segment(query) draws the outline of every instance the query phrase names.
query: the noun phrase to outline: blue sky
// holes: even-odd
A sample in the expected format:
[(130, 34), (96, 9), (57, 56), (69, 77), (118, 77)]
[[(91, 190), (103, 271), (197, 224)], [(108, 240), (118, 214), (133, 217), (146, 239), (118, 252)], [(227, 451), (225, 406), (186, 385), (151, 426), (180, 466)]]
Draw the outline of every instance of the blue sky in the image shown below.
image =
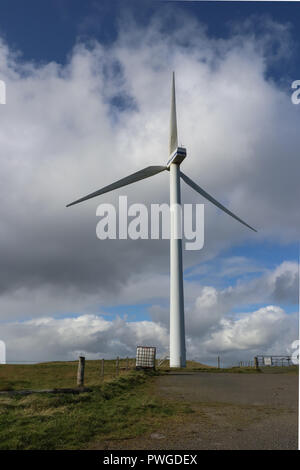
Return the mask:
[[(14, 346), (18, 336), (27, 334), (17, 326), (49, 317), (55, 334), (60, 321), (71, 321), (86, 315), (101, 317), (103, 321), (87, 319), (99, 334), (108, 322), (127, 338), (126, 328), (134, 329), (135, 338), (148, 328), (145, 341), (159, 335), (161, 352), (166, 348), (168, 305), (168, 244), (120, 244), (116, 251), (111, 244), (97, 245), (94, 239), (94, 205), (66, 217), (61, 208), (78, 191), (88, 191), (97, 185), (95, 152), (100, 148), (120, 154), (120, 141), (133, 148), (129, 133), (143, 131), (150, 122), (155, 127), (158, 106), (164, 113), (169, 86), (162, 93), (161, 104), (155, 96), (155, 87), (163, 85), (158, 76), (167, 77), (162, 60), (170, 60), (170, 68), (186, 61), (184, 67), (190, 67), (190, 75), (178, 72), (178, 99), (180, 132), (191, 155), (195, 160), (198, 148), (203, 149), (201, 164), (187, 163), (190, 174), (203, 179), (203, 185), (225, 203), (235, 205), (240, 216), (260, 230), (257, 236), (251, 236), (208, 206), (206, 220), (205, 246), (200, 254), (185, 253), (186, 304), (191, 316), (213, 317), (216, 309), (219, 313), (215, 320), (221, 331), (216, 335), (207, 319), (203, 323), (207, 336), (199, 334), (206, 346), (199, 354), (209, 359), (219, 348), (233, 361), (235, 347), (227, 351), (223, 338), (236, 335), (243, 314), (254, 324), (259, 315), (274, 315), (274, 332), (285, 315), (292, 317), (298, 312), (298, 302), (295, 292), (299, 251), (296, 184), (298, 165), (297, 153), (297, 126), (300, 109), (290, 103), (291, 82), (300, 78), (300, 4), (296, 2), (229, 2), (103, 1), (55, 0), (47, 2), (2, 0), (0, 15), (0, 37), (11, 55), (10, 63), (4, 51), (0, 64), (0, 78), (6, 78), (8, 91), (15, 94), (6, 108), (10, 122), (2, 108), (0, 118), (23, 135), (12, 155), (20, 154), (23, 177), (14, 174), (14, 165), (2, 160), (7, 180), (31, 199), (28, 214), (39, 198), (45, 203), (45, 232), (38, 222), (39, 243), (30, 242), (35, 225), (32, 214), (32, 226), (19, 214), (17, 219), (5, 215), (10, 241), (2, 240), (3, 259), (8, 258), (8, 274), (2, 285), (3, 337)], [(248, 157), (236, 167), (236, 155), (231, 162), (219, 158), (210, 166), (209, 161), (218, 151), (210, 147), (214, 126), (219, 126), (227, 157), (233, 150), (234, 130), (242, 153), (244, 143), (258, 152), (256, 164), (250, 164)], [(194, 140), (188, 129), (189, 115), (183, 101), (193, 103), (198, 98), (212, 119), (201, 118), (199, 128), (207, 126), (208, 133)], [(43, 196), (45, 181), (35, 193), (33, 174), (43, 175), (42, 168), (46, 169), (50, 179), (59, 174), (65, 177), (53, 180), (61, 199)], [(81, 87), (84, 69), (90, 86), (86, 96), (79, 96), (79, 120), (73, 123), (74, 109), (66, 97), (73, 86)], [(244, 82), (247, 88), (238, 90), (248, 121), (239, 127), (243, 109), (226, 104), (228, 83)], [(283, 338), (264, 336), (259, 344), (260, 349), (288, 348), (292, 326)], [(268, 103), (256, 113), (263, 116), (255, 128), (255, 109), (247, 98), (252, 93), (262, 97), (266, 92)], [(216, 85), (215, 94), (220, 89), (223, 110), (218, 114), (216, 101), (204, 78), (209, 72)], [(113, 178), (114, 159), (103, 157), (106, 178)], [(79, 345), (88, 354), (103, 354), (87, 340)], [(12, 149), (19, 140), (7, 133), (2, 148)], [(197, 87), (197, 73), (203, 78), (208, 97), (202, 96)], [(71, 163), (75, 185), (63, 190)], [(132, 343), (125, 339), (119, 354), (132, 352)], [(174, 48), (166, 45), (176, 30), (181, 30)], [(204, 55), (202, 72), (195, 57), (202, 46)], [(61, 357), (72, 357), (75, 353), (70, 344), (68, 350), (61, 349)], [(139, 163), (138, 157), (128, 158), (127, 163), (133, 171)], [(238, 353), (251, 356), (254, 346), (244, 347)], [(157, 130), (157, 146), (164, 138), (161, 125)], [(98, 298), (96, 276), (105, 288)], [(186, 191), (185, 196), (189, 202), (202, 202)], [(65, 243), (64, 235), (72, 228), (72, 242)], [(198, 356), (191, 332), (191, 356)], [(161, 197), (168, 197), (162, 184), (156, 193)], [(149, 203), (151, 195), (146, 186), (143, 195)], [(35, 89), (27, 89), (26, 79), (33, 82)], [(143, 90), (141, 76), (148, 82), (148, 89)], [(88, 155), (84, 158), (76, 155), (77, 149)], [(27, 355), (35, 357), (33, 349), (28, 346)], [(51, 99), (62, 103), (52, 109)], [(141, 261), (145, 249), (146, 253), (144, 271)], [(237, 115), (227, 124), (226, 115)], [(36, 157), (30, 157), (29, 149), (36, 151)], [(39, 156), (48, 145), (49, 153)], [(225, 181), (219, 182), (223, 170)], [(79, 180), (81, 170), (86, 177)], [(240, 79), (239, 70), (246, 73)], [(16, 236), (15, 226), (22, 239)]]
[[(108, 44), (116, 39), (120, 17), (128, 12), (133, 13), (138, 24), (144, 26), (148, 24), (153, 14), (169, 8), (176, 8), (184, 10), (197, 17), (206, 25), (208, 34), (215, 37), (228, 37), (232, 24), (242, 21), (253, 15), (260, 17), (267, 15), (278, 21), (291, 24), (292, 29), (293, 47), (294, 51), (299, 47), (300, 29), (300, 8), (297, 2), (232, 2), (228, 1), (220, 2), (190, 1), (192, 2), (144, 0), (103, 0), (99, 2), (92, 0), (52, 0), (43, 4), (37, 0), (30, 0), (25, 3), (18, 0), (2, 0), (0, 23), (1, 33), (11, 45), (22, 51), (25, 59), (41, 61), (55, 61), (64, 63), (74, 44), (80, 38), (95, 38), (102, 42)], [(297, 74), (299, 67), (299, 60), (293, 60), (288, 64), (291, 75)], [(165, 24), (166, 29), (173, 29), (173, 23)]]

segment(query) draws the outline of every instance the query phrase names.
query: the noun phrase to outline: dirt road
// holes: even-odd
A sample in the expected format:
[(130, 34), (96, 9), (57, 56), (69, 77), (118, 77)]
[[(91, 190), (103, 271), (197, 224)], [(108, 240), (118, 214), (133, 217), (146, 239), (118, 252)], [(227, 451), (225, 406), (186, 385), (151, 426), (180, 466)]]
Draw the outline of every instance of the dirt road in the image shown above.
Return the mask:
[(163, 376), (157, 377), (155, 383), (155, 394), (165, 400), (184, 401), (191, 409), (191, 413), (185, 417), (181, 423), (173, 423), (167, 422), (165, 426), (157, 432), (132, 439), (110, 443), (109, 448), (120, 449), (195, 449), (199, 450), (220, 449), (230, 449), (234, 450), (247, 449), (297, 449), (298, 443), (297, 431), (298, 427), (298, 374), (274, 374), (270, 373), (250, 374), (217, 373), (195, 372), (176, 372)]

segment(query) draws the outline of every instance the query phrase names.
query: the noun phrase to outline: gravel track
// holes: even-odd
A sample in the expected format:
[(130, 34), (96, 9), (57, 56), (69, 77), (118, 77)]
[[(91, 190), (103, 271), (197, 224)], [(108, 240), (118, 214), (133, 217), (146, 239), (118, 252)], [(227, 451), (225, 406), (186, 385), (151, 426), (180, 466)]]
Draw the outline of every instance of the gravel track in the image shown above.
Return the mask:
[(166, 421), (166, 425), (157, 432), (141, 436), (137, 438), (103, 443), (105, 449), (123, 449), (198, 450), (224, 449), (229, 450), (296, 450), (298, 446), (298, 375), (286, 373), (236, 374), (228, 373), (180, 372), (173, 372), (155, 379), (154, 393), (165, 400), (183, 401), (190, 407), (191, 412), (175, 422)]

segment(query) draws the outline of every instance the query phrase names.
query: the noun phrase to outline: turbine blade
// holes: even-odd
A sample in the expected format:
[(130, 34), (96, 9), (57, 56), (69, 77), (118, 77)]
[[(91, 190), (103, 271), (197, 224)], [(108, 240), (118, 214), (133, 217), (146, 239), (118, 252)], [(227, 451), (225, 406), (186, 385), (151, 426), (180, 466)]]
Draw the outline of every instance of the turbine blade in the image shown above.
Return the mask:
[(95, 197), (114, 190), (130, 184), (138, 181), (152, 176), (166, 170), (166, 166), (150, 166), (141, 170), (130, 175), (115, 182), (98, 190), (71, 203), (65, 207), (68, 207)]
[(178, 146), (177, 128), (176, 107), (175, 86), (175, 74), (173, 71), (172, 79), (172, 83), (171, 104), (171, 108), (170, 125), (170, 129), (169, 148), (169, 154), (171, 154)]
[(226, 213), (247, 227), (256, 232), (258, 231), (252, 227), (230, 211), (220, 203), (211, 196), (204, 190), (198, 185), (183, 173), (181, 172), (180, 171), (180, 175), (183, 180), (191, 187), (205, 198), (211, 202)]

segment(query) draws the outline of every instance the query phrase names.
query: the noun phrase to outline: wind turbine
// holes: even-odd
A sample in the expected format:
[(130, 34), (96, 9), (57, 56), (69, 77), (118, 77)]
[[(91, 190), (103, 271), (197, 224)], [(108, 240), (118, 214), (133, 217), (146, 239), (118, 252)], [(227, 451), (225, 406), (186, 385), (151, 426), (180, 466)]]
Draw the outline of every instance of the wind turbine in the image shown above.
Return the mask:
[(186, 149), (178, 146), (176, 108), (175, 89), (175, 75), (173, 71), (172, 80), (171, 107), (169, 148), (169, 158), (165, 166), (149, 166), (81, 198), (67, 205), (67, 207), (71, 206), (130, 184), (150, 177), (166, 170), (170, 172), (170, 205), (171, 209), (170, 252), (170, 367), (186, 367), (186, 361), (184, 310), (183, 276), (182, 257), (182, 241), (178, 233), (178, 228), (180, 225), (180, 211), (177, 209), (181, 207), (180, 178), (197, 192), (212, 203), (232, 217), (250, 229), (256, 232), (256, 230), (230, 211), (211, 196), (203, 189), (193, 181), (180, 170), (180, 165), (186, 157)]

